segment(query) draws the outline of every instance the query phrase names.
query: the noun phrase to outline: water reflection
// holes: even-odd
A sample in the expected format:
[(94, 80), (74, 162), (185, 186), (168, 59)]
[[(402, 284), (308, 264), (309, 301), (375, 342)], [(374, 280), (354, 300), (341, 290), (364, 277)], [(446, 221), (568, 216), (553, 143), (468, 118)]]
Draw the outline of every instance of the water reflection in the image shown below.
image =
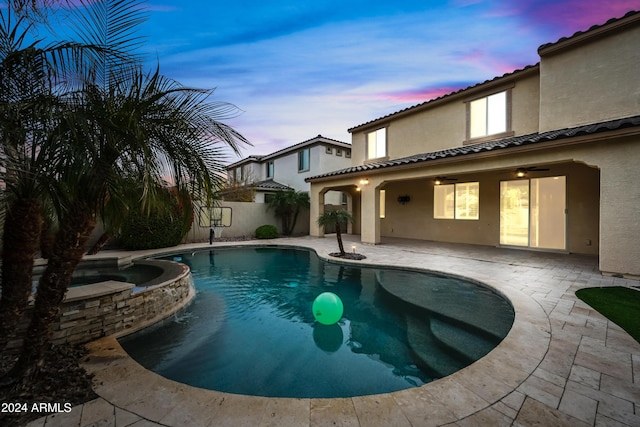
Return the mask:
[(313, 341), (318, 348), (327, 353), (334, 353), (340, 349), (344, 341), (344, 336), (342, 328), (339, 324), (325, 325), (316, 322), (313, 326)]

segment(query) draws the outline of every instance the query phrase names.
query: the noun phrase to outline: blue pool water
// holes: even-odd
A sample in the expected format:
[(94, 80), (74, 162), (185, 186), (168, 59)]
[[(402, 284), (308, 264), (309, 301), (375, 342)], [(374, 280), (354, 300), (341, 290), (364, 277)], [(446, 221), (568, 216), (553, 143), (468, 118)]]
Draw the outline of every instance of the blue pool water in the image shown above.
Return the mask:
[[(261, 247), (245, 247), (181, 254), (182, 261), (190, 266), (197, 291), (195, 301), (176, 317), (159, 325), (121, 339), (122, 347), (143, 366), (170, 379), (191, 385), (226, 392), (259, 396), (316, 398), (343, 397), (391, 392), (421, 385), (459, 370), (486, 354), (505, 337), (513, 322), (513, 309), (505, 299), (485, 287), (448, 277), (415, 272), (355, 267), (322, 261), (312, 252), (307, 250)], [(324, 326), (314, 319), (311, 307), (316, 296), (327, 291), (337, 294), (344, 303), (344, 315), (336, 325)], [(402, 285), (423, 290), (433, 304), (421, 302), (422, 308), (397, 298), (384, 289)]]

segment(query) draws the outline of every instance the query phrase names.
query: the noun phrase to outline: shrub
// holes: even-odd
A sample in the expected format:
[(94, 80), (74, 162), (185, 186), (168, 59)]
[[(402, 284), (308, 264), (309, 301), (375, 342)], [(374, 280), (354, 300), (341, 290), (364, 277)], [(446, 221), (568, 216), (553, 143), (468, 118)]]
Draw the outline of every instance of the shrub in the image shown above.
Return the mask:
[(153, 207), (150, 212), (143, 212), (142, 208), (138, 206), (130, 211), (124, 221), (120, 231), (120, 243), (123, 248), (129, 250), (151, 249), (174, 246), (179, 244), (190, 229), (193, 218), (193, 213), (190, 198), (185, 194), (181, 194), (165, 189), (160, 189), (158, 197), (158, 204)]
[(278, 232), (276, 227), (272, 225), (263, 225), (259, 227), (255, 230), (256, 238), (261, 239), (268, 239), (277, 238), (278, 236)]

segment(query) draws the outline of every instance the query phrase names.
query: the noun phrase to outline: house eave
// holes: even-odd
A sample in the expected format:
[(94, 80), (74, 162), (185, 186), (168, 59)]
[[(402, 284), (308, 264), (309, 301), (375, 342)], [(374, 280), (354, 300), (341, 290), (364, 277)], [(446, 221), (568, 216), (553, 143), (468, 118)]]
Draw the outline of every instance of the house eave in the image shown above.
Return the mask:
[[(582, 127), (566, 130), (564, 134), (547, 139), (541, 135), (553, 134), (551, 132), (539, 135), (542, 139), (513, 146), (492, 148), (476, 152), (463, 153), (435, 158), (428, 158), (429, 153), (423, 153), (424, 159), (415, 159), (413, 155), (407, 158), (391, 160), (399, 163), (396, 165), (374, 164), (359, 170), (307, 178), (305, 182), (323, 182), (346, 178), (376, 175), (403, 170), (407, 170), (445, 164), (468, 162), (480, 159), (503, 157), (518, 154), (596, 142), (600, 142), (614, 139), (640, 135), (640, 115), (629, 119), (633, 125), (605, 131), (601, 130), (590, 133), (578, 133), (574, 136), (568, 134), (575, 129), (581, 129)], [(598, 125), (585, 125), (589, 127)]]
[(539, 64), (535, 64), (502, 76), (459, 90), (405, 109), (348, 129), (348, 133), (355, 133), (385, 126), (390, 121), (419, 113), (455, 101), (472, 97), (476, 94), (486, 92), (513, 82), (528, 76), (539, 73)]
[(538, 48), (538, 52), (539, 56), (550, 56), (600, 38), (604, 35), (624, 30), (631, 26), (640, 23), (640, 12), (632, 11), (621, 18), (615, 18), (602, 25), (597, 25), (586, 31), (576, 33), (572, 36), (561, 39), (554, 43), (550, 43), (543, 45)]

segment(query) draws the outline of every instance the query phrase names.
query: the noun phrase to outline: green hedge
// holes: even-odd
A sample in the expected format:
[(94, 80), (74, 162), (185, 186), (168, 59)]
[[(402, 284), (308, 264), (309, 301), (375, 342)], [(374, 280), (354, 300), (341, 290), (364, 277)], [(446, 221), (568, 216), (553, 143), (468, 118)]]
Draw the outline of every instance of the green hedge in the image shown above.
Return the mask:
[(272, 225), (262, 225), (255, 230), (256, 238), (261, 239), (268, 239), (277, 238), (278, 236), (278, 232), (276, 227)]
[(151, 249), (168, 247), (180, 244), (183, 238), (190, 229), (193, 218), (190, 198), (186, 195), (179, 195), (165, 189), (159, 198), (161, 202), (148, 213), (136, 209), (129, 212), (120, 231), (119, 240), (122, 247), (128, 250)]

